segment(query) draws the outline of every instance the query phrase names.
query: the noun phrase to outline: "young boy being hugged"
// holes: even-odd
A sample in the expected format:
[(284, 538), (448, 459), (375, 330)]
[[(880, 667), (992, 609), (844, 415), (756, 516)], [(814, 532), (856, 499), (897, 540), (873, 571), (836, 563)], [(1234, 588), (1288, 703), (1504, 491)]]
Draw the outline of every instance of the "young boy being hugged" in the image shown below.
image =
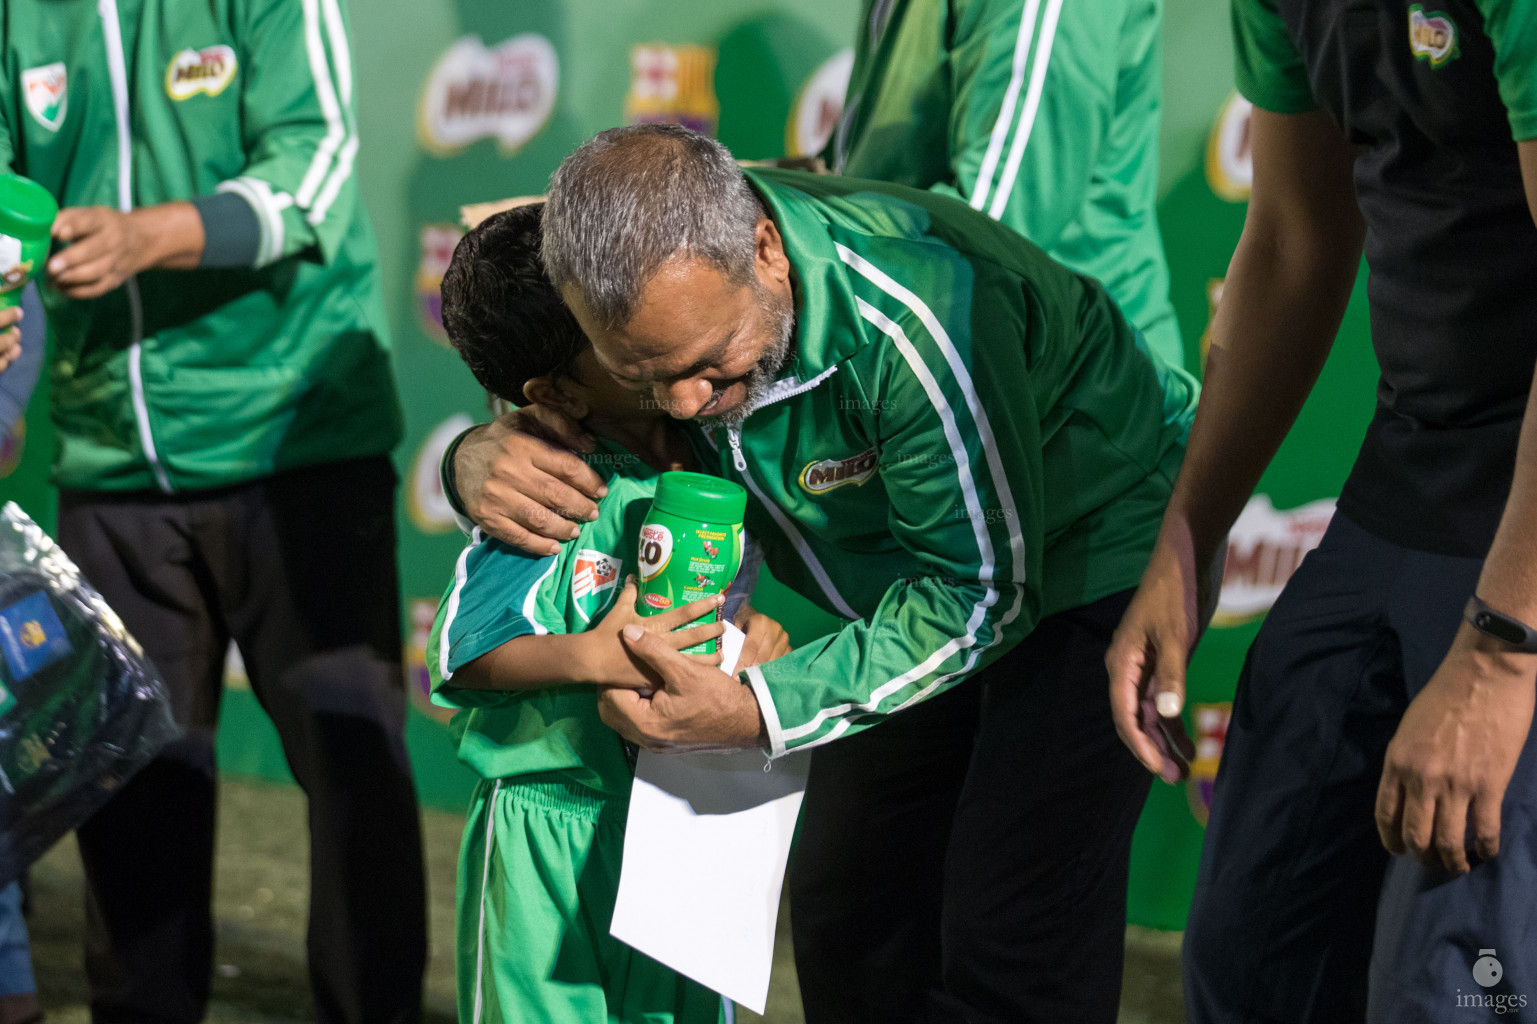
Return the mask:
[[(589, 460), (609, 488), (597, 516), (555, 555), (532, 556), (474, 530), (438, 610), (428, 654), (435, 703), (458, 709), (459, 758), (479, 775), (461, 848), (457, 908), (458, 1018), (465, 1024), (715, 1024), (723, 1011), (719, 996), (611, 937), (609, 927), (617, 893), (635, 751), (600, 721), (593, 679), (629, 679), (638, 690), (656, 685), (627, 655), (618, 634), (632, 621), (666, 636), (676, 650), (722, 634), (724, 626), (714, 621), (670, 632), (725, 605), (765, 660), (789, 650), (782, 628), (744, 603), (756, 569), (747, 558), (732, 591), (644, 619), (634, 612), (635, 541), (662, 471), (696, 468), (687, 437), (664, 412), (616, 383), (600, 368), (584, 335), (542, 273), (538, 248), (542, 207), (534, 204), (493, 215), (460, 241), (443, 282), (443, 320), (455, 348), (489, 392), (518, 405), (530, 400), (554, 406), (584, 424), (597, 441)], [(719, 654), (696, 656), (718, 665)]]

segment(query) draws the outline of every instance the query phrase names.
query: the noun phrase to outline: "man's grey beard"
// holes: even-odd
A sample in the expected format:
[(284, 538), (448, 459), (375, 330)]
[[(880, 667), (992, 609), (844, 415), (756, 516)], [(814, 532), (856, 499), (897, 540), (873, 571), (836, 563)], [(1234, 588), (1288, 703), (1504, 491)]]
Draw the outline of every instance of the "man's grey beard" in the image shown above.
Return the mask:
[(766, 397), (789, 358), (794, 343), (795, 321), (793, 301), (778, 302), (772, 294), (765, 289), (758, 288), (758, 300), (769, 320), (771, 329), (777, 336), (755, 366), (743, 379), (746, 390), (745, 400), (729, 412), (716, 416), (704, 415), (696, 418), (704, 426), (731, 429), (739, 428), (758, 403)]

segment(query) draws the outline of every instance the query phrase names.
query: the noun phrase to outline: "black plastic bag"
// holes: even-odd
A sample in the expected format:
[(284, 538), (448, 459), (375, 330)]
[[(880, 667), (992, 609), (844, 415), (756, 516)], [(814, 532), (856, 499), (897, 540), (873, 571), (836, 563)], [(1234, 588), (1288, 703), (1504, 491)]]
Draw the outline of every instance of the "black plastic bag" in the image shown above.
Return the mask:
[(6, 885), (66, 833), (79, 826), (180, 732), (172, 717), (167, 688), (124, 625), (63, 552), (14, 502), (0, 508), (0, 886)]

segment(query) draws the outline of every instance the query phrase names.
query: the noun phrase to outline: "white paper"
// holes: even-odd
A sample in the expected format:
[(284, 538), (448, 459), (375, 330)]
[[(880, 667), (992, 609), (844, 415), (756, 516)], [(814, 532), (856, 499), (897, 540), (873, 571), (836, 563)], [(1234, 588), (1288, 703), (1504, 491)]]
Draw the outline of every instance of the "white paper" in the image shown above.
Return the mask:
[[(656, 754), (640, 751), (629, 811), (620, 882), (611, 931), (616, 938), (758, 1014), (765, 1012), (779, 903), (789, 850), (806, 782), (809, 754), (791, 754), (774, 762), (769, 772), (761, 750), (727, 754)], [(728, 623), (723, 650), (725, 671), (731, 671), (741, 650), (742, 634)]]

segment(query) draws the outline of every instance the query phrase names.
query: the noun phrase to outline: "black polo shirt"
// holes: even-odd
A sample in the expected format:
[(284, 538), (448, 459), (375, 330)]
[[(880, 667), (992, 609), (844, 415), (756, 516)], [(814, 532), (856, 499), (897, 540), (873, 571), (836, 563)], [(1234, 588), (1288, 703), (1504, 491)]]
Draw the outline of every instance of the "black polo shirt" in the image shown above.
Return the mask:
[(1381, 371), (1376, 412), (1340, 501), (1342, 511), (1384, 539), (1418, 549), (1482, 557), (1488, 549), (1509, 492), (1520, 425), (1537, 358), (1537, 230), (1526, 202), (1515, 141), (1537, 137), (1537, 0), (1437, 0), (1433, 8), (1406, 0), (1233, 0), (1239, 90), (1259, 108), (1283, 114), (1323, 108), (1352, 143), (1366, 148), (1353, 169), (1357, 199), (1368, 229), (1365, 245), (1372, 338)]

